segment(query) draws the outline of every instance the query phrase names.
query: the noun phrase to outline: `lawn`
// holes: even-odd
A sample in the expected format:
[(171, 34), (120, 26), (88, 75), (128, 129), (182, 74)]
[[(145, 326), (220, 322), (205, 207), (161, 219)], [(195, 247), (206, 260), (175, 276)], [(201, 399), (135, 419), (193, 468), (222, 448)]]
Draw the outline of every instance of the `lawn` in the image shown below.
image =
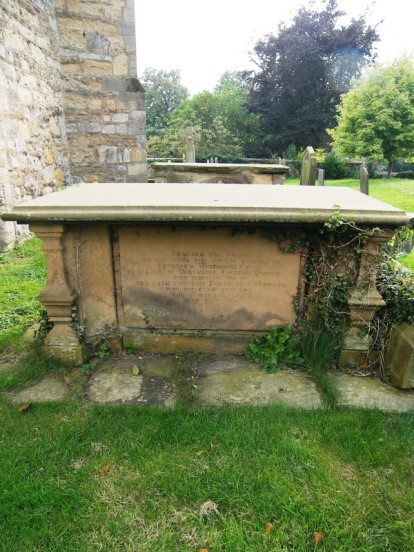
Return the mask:
[(35, 299), (45, 280), (45, 268), (39, 240), (33, 239), (0, 258), (0, 474), (0, 551), (9, 552), (119, 552), (196, 552), (202, 549), (225, 552), (310, 551), (315, 531), (325, 532), (325, 541), (319, 549), (329, 551), (414, 551), (414, 413), (396, 414), (339, 408), (313, 411), (280, 407), (196, 407), (171, 410), (136, 406), (96, 406), (83, 401), (35, 404), (22, 413), (4, 395), (53, 370), (65, 370), (21, 338), (24, 330), (42, 311)]
[[(369, 186), (370, 196), (395, 206), (408, 212), (414, 212), (414, 180), (394, 179), (370, 179)], [(347, 186), (359, 190), (359, 180), (347, 179), (342, 180), (325, 180), (325, 186)], [(287, 179), (286, 184), (296, 185), (299, 184), (299, 179)]]
[[(74, 403), (36, 404), (24, 413), (0, 401), (1, 426), (0, 435), (1, 457), (0, 550), (7, 552), (110, 551), (192, 552), (204, 548), (212, 552), (310, 551), (315, 531), (326, 533), (324, 551), (408, 551), (414, 549), (414, 519), (411, 512), (414, 499), (414, 414), (390, 414), (373, 411), (307, 411), (273, 407), (209, 408), (165, 410), (137, 407), (101, 407)], [(274, 532), (265, 533), (267, 523), (273, 524)]]

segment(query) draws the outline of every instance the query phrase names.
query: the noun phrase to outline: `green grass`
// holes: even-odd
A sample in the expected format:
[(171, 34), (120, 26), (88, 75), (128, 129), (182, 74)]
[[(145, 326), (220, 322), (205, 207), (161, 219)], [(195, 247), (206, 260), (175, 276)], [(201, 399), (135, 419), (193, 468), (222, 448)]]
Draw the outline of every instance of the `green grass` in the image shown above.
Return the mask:
[(414, 272), (414, 249), (412, 252), (408, 254), (398, 258), (398, 261), (413, 272)]
[(6, 254), (0, 254), (0, 351), (4, 343), (17, 336), (22, 334), (26, 327), (30, 325), (39, 316), (43, 309), (42, 305), (37, 301), (36, 297), (44, 286), (46, 279), (46, 273), (44, 256), (41, 252), (41, 241), (33, 237)]
[[(407, 212), (414, 212), (414, 180), (394, 179), (370, 179), (369, 186), (370, 196), (395, 206)], [(344, 186), (353, 188), (359, 191), (359, 180), (347, 179), (341, 180), (325, 180), (325, 186)], [(299, 184), (299, 178), (287, 179), (286, 184), (290, 184), (295, 185)]]
[[(326, 532), (325, 550), (360, 551), (403, 551), (414, 550), (414, 519), (411, 512), (414, 499), (414, 414), (387, 414), (374, 411), (306, 411), (283, 408), (215, 408), (166, 410), (135, 407), (94, 407), (76, 404), (35, 405), (24, 414), (3, 403), (0, 407), (2, 422), (0, 433), (1, 458), (0, 551), (119, 551), (190, 552), (205, 547), (210, 551), (311, 551), (314, 531)], [(276, 529), (273, 534), (264, 535), (264, 527), (270, 521)], [(109, 471), (102, 474), (102, 467), (110, 465)]]

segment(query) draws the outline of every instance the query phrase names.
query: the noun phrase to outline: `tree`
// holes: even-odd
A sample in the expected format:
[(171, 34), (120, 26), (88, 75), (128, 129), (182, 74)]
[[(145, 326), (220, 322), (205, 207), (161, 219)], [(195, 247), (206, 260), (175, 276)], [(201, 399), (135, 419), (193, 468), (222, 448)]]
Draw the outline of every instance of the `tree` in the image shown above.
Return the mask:
[(183, 150), (181, 137), (186, 127), (193, 126), (200, 135), (201, 139), (196, 149), (198, 158), (218, 157), (220, 159), (234, 159), (244, 157), (267, 157), (271, 151), (268, 145), (268, 138), (263, 131), (263, 125), (258, 114), (249, 112), (245, 106), (248, 95), (250, 84), (244, 73), (232, 72), (226, 72), (222, 76), (213, 93), (205, 91), (183, 100), (171, 113), (164, 128), (149, 136), (147, 150), (150, 156), (169, 157), (181, 157)]
[(338, 9), (336, 0), (325, 0), (324, 7), (321, 11), (303, 7), (296, 14), (291, 25), (287, 26), (283, 23), (279, 26), (277, 35), (270, 35), (259, 41), (254, 48), (258, 70), (252, 77), (252, 84), (248, 104), (249, 110), (260, 114), (272, 137), (272, 146), (275, 151), (281, 152), (291, 145), (301, 148), (311, 145), (315, 148), (325, 146), (329, 140), (325, 129), (334, 126), (336, 109), (341, 95), (349, 90), (352, 79), (360, 75), (363, 68), (374, 59), (373, 44), (379, 39), (375, 28), (368, 25), (364, 16), (353, 20), (347, 25), (341, 24), (341, 18), (345, 14)]
[(147, 134), (149, 137), (158, 133), (167, 126), (171, 114), (178, 105), (189, 96), (188, 90), (181, 84), (181, 76), (178, 70), (167, 71), (150, 68), (146, 68), (142, 76), (141, 80), (146, 91), (147, 125)]
[(363, 157), (369, 160), (385, 159), (388, 164), (388, 176), (391, 176), (393, 162), (398, 159), (412, 157), (414, 149), (414, 65), (411, 59), (404, 57), (388, 66), (377, 66), (364, 78), (359, 81), (355, 88), (342, 97), (337, 116), (338, 126), (329, 132), (333, 139), (333, 148), (339, 153), (346, 156), (351, 156)]
[(271, 153), (269, 138), (263, 125), (260, 115), (257, 113), (253, 113), (247, 109), (246, 104), (248, 99), (251, 83), (248, 72), (233, 72), (227, 71), (220, 78), (214, 92), (219, 108), (220, 112), (225, 124), (231, 133), (238, 138), (241, 143), (245, 157), (269, 157)]
[(414, 150), (414, 65), (411, 59), (404, 57), (389, 65), (376, 67), (356, 84), (355, 88), (342, 97), (342, 102), (338, 109), (338, 126), (328, 132), (333, 137), (333, 147), (338, 153), (351, 157), (363, 157), (369, 160), (385, 159), (388, 164), (388, 176), (391, 176), (393, 162), (399, 159), (411, 157)]

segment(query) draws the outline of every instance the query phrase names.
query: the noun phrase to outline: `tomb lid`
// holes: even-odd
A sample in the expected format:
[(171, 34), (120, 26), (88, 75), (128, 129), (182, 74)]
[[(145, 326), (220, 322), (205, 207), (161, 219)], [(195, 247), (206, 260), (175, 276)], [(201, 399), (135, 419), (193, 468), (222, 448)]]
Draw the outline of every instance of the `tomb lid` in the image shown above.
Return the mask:
[(143, 184), (95, 183), (75, 186), (37, 198), (21, 205), (16, 206), (9, 212), (2, 215), (3, 220), (13, 220), (21, 223), (40, 222), (118, 222), (235, 223), (284, 223), (307, 224), (323, 223), (338, 211), (358, 224), (377, 225), (402, 225), (409, 221), (407, 214), (402, 210), (351, 189), (342, 187), (317, 187), (245, 185), (241, 184)]

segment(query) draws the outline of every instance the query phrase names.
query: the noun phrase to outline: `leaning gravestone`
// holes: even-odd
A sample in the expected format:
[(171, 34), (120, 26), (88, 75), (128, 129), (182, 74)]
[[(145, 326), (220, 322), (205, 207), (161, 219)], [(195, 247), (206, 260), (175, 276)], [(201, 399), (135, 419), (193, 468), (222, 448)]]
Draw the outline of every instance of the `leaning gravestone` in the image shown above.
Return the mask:
[(314, 186), (316, 179), (316, 155), (314, 149), (309, 145), (305, 150), (302, 159), (301, 171), (300, 186)]

